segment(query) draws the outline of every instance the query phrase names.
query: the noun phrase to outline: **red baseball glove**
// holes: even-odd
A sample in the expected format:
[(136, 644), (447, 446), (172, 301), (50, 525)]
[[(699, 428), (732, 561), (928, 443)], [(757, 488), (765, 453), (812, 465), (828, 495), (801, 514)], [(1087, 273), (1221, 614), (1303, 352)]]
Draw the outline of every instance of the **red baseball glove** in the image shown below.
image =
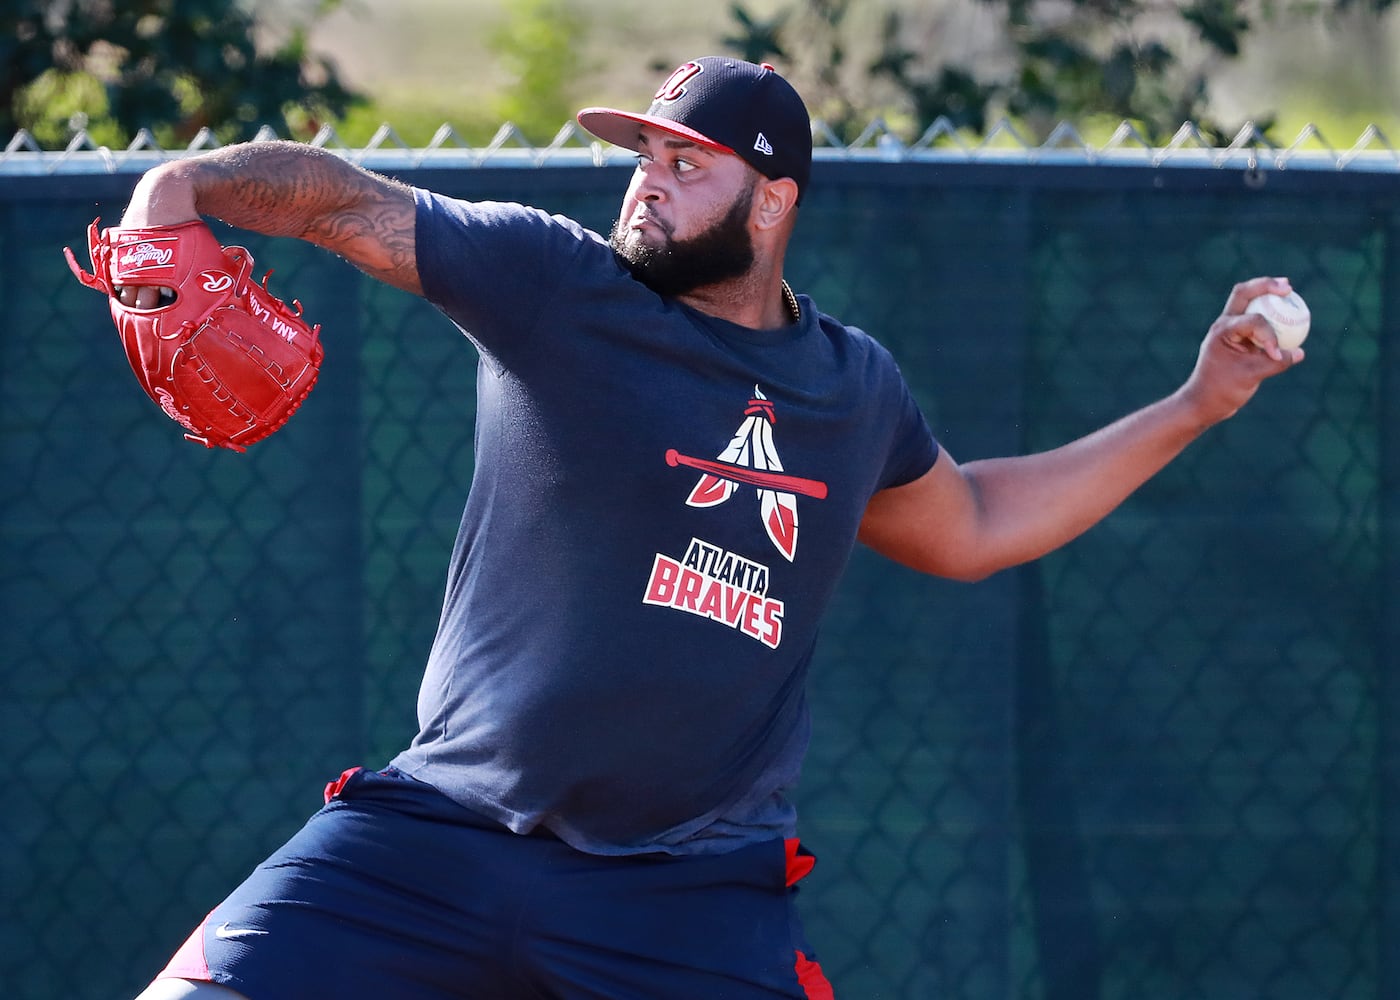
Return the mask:
[[(171, 418), (185, 428), (188, 440), (240, 451), (280, 429), (313, 388), (324, 353), (318, 327), (303, 322), (301, 304), (294, 300), (290, 307), (267, 292), (265, 275), (261, 284), (251, 278), (254, 261), (245, 247), (223, 247), (204, 223), (198, 220), (174, 226), (98, 230), (98, 220), (89, 226), (88, 239), (94, 273), (85, 272), (68, 246), (63, 249), (71, 270), (84, 285), (107, 293), (113, 318), (128, 359), (143, 389)], [(163, 289), (158, 306), (142, 310), (124, 305), (117, 296), (124, 286), (155, 286)]]

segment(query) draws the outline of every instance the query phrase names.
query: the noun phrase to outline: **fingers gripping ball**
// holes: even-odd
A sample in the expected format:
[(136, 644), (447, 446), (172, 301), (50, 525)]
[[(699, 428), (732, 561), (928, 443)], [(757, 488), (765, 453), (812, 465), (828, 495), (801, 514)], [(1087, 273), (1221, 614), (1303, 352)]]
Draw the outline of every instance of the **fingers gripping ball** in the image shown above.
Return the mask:
[[(239, 451), (279, 430), (313, 389), (324, 354), (319, 338), (320, 327), (306, 324), (299, 301), (289, 306), (252, 278), (254, 262), (246, 248), (221, 245), (204, 223), (198, 220), (175, 226), (100, 230), (95, 220), (87, 232), (93, 273), (85, 272), (69, 247), (63, 248), (70, 267), (81, 284), (108, 294), (111, 314), (130, 365), (145, 393), (184, 429), (189, 440)], [(129, 307), (118, 298), (123, 287), (157, 287), (163, 291), (154, 308)]]
[(1300, 346), (1307, 337), (1310, 327), (1310, 309), (1296, 291), (1285, 296), (1271, 293), (1262, 294), (1251, 300), (1246, 307), (1246, 313), (1256, 313), (1265, 317), (1274, 329), (1279, 347), (1285, 350), (1291, 350)]

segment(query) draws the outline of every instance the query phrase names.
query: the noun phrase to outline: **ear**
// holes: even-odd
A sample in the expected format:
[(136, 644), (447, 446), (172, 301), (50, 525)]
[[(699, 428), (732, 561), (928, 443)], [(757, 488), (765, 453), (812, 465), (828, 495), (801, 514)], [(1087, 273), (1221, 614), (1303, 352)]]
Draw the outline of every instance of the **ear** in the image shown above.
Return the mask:
[(798, 186), (791, 178), (768, 179), (762, 177), (757, 193), (754, 209), (754, 222), (759, 229), (773, 229), (791, 220), (795, 213), (798, 199)]

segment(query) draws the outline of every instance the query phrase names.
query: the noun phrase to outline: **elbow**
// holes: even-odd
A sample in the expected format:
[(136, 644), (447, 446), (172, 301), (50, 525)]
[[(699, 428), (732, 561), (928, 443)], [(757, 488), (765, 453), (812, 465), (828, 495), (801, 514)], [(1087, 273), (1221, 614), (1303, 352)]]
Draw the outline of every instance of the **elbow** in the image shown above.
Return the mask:
[(947, 553), (931, 554), (920, 555), (892, 556), (897, 562), (923, 574), (956, 582), (972, 584), (984, 581), (1008, 566), (1005, 564), (970, 554), (963, 557), (953, 557)]
[(1005, 567), (997, 565), (984, 565), (980, 564), (937, 571), (932, 574), (960, 583), (973, 584), (982, 582), (988, 579)]
[(906, 538), (898, 543), (869, 531), (862, 531), (858, 537), (868, 547), (891, 561), (925, 575), (965, 583), (982, 582), (1010, 564), (992, 557), (985, 546), (972, 543), (949, 545), (948, 537), (939, 533), (930, 532), (924, 537), (938, 539), (938, 544), (910, 544)]
[(940, 574), (946, 578), (962, 583), (973, 584), (982, 582), (994, 575), (999, 570), (995, 568), (985, 568), (980, 567), (973, 569), (960, 571), (955, 573)]

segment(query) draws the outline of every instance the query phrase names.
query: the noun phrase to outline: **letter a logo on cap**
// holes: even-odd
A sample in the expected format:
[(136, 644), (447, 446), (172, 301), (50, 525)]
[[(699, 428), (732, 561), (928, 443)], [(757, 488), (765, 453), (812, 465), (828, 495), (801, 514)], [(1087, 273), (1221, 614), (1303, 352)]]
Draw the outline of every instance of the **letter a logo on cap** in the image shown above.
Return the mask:
[(686, 92), (686, 84), (692, 79), (704, 71), (704, 67), (697, 62), (690, 61), (677, 68), (655, 93), (653, 100), (665, 103), (670, 103), (680, 99)]
[(774, 150), (771, 145), (762, 132), (757, 135), (753, 148), (757, 151), (769, 156), (773, 155)]

